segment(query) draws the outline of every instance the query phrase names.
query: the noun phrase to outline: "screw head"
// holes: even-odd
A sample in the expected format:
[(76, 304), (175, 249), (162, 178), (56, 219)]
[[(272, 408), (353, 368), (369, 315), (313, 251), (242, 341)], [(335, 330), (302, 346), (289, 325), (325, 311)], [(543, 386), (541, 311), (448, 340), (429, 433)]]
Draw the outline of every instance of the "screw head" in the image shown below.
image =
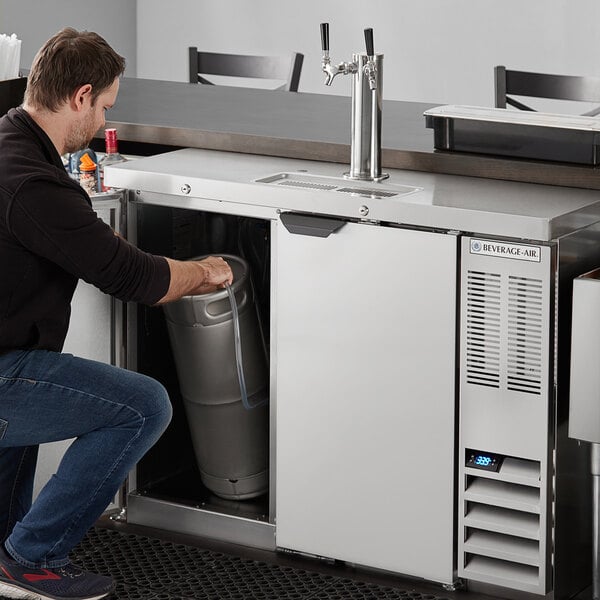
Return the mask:
[(359, 214), (362, 216), (366, 216), (369, 214), (369, 210), (368, 206), (364, 205), (362, 205), (359, 209)]
[(181, 186), (181, 192), (184, 194), (189, 194), (191, 191), (191, 186), (188, 184), (183, 184), (185, 185)]

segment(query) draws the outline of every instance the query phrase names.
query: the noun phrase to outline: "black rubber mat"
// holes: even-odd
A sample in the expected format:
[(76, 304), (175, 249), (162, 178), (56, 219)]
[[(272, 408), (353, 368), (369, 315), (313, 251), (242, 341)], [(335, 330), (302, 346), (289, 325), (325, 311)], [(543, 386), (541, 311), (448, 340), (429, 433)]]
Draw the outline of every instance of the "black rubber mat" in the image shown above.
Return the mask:
[(112, 530), (96, 528), (92, 530), (72, 554), (71, 560), (87, 570), (112, 576), (117, 581), (117, 589), (110, 600), (324, 600), (448, 600), (442, 597), (391, 587), (382, 586), (286, 566), (281, 566), (221, 553)]

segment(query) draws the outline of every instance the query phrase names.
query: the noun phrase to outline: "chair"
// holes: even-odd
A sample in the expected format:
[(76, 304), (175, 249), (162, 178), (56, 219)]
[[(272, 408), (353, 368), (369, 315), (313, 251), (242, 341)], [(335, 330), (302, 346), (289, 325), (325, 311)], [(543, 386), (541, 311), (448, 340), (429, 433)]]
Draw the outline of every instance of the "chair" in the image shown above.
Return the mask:
[(202, 75), (213, 75), (248, 78), (282, 80), (286, 83), (273, 89), (297, 92), (298, 88), (304, 55), (296, 52), (286, 56), (259, 56), (228, 54), (205, 52), (199, 52), (196, 47), (189, 47), (189, 83), (198, 83), (214, 85), (214, 83), (206, 79)]
[[(531, 72), (508, 70), (503, 66), (496, 66), (494, 70), (495, 80), (495, 107), (500, 108), (505, 108), (509, 105), (521, 110), (530, 111), (536, 110), (513, 98), (509, 95), (596, 103), (600, 103), (600, 78), (566, 75), (546, 74)], [(600, 113), (600, 106), (582, 114), (586, 116), (593, 116)]]

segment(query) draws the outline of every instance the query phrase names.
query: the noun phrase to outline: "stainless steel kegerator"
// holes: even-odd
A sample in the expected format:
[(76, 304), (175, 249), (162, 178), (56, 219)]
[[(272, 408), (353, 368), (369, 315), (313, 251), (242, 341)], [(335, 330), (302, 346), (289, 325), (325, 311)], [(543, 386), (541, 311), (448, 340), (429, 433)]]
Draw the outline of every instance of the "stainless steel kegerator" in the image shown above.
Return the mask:
[(264, 497), (238, 502), (216, 498), (203, 487), (196, 467), (162, 310), (129, 307), (128, 364), (164, 382), (175, 404), (173, 425), (131, 474), (127, 499), (127, 521), (264, 548), (312, 555), (426, 580), (453, 589), (459, 584), (504, 598), (520, 594), (566, 599), (591, 583), (591, 495), (588, 451), (568, 435), (572, 279), (600, 265), (600, 198), (593, 191), (399, 171), (383, 183), (354, 182), (349, 186), (336, 165), (188, 149), (108, 168), (109, 183), (131, 189), (129, 234), (143, 249), (183, 259), (208, 253), (241, 253), (251, 264), (269, 360), (269, 486)]

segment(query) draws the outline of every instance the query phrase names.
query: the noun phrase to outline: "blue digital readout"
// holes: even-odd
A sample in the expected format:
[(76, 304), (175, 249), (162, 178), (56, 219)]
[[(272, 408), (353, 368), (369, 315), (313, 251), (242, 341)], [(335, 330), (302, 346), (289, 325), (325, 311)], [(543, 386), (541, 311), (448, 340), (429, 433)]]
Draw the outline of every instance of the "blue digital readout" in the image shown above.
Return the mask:
[(466, 450), (466, 466), (472, 468), (485, 470), (489, 471), (498, 472), (503, 462), (504, 457), (493, 453), (490, 453), (473, 450)]
[(493, 461), (493, 460), (490, 456), (484, 455), (476, 455), (474, 459), (474, 461), (475, 465), (482, 466), (489, 466)]

